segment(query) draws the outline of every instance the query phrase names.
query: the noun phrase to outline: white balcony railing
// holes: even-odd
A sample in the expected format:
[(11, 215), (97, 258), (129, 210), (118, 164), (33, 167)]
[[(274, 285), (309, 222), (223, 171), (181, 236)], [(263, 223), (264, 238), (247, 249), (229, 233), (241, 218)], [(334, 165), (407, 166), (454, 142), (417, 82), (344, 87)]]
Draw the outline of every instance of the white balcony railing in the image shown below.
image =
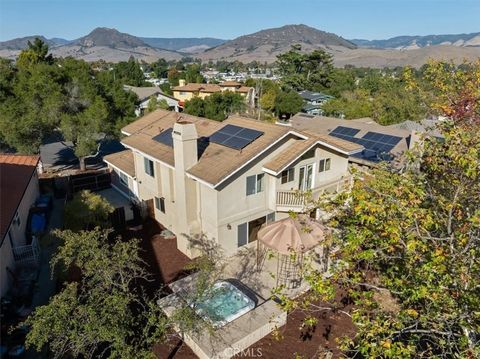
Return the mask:
[(352, 176), (348, 176), (336, 180), (325, 183), (318, 187), (312, 189), (311, 192), (303, 192), (296, 190), (281, 190), (276, 192), (276, 201), (277, 211), (293, 211), (300, 212), (304, 210), (309, 200), (317, 200), (322, 195), (326, 193), (334, 194), (350, 189), (353, 180)]
[(18, 246), (13, 248), (13, 252), (14, 258), (17, 263), (38, 263), (40, 256), (40, 247), (37, 239), (33, 236), (31, 244), (22, 246)]

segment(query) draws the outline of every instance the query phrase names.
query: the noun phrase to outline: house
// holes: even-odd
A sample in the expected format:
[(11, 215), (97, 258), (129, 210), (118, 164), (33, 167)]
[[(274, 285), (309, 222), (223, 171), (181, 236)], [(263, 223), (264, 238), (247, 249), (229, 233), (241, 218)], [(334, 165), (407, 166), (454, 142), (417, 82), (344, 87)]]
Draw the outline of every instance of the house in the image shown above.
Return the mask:
[(183, 106), (185, 102), (195, 97), (199, 97), (203, 99), (213, 93), (228, 91), (241, 94), (245, 99), (247, 105), (251, 107), (254, 106), (255, 96), (255, 88), (244, 86), (240, 83), (235, 81), (225, 81), (218, 84), (187, 83), (182, 78), (179, 82), (179, 86), (174, 87), (173, 90), (174, 97), (178, 99), (180, 106)]
[(166, 101), (171, 110), (178, 112), (179, 108), (178, 100), (174, 97), (166, 94), (158, 87), (154, 86), (150, 87), (137, 87), (126, 85), (124, 85), (124, 90), (134, 92), (137, 96), (139, 100), (135, 112), (136, 115), (139, 116), (143, 115), (145, 110), (148, 106), (150, 100), (154, 95), (158, 101), (162, 100)]
[(335, 97), (318, 92), (314, 92), (306, 90), (298, 92), (299, 94), (304, 100), (304, 105), (301, 111), (308, 114), (317, 115), (322, 115), (323, 111), (321, 108), (322, 105), (329, 100)]
[(311, 191), (315, 195), (327, 190), (336, 190), (348, 183), (348, 156), (363, 151), (363, 146), (331, 136), (295, 130), (289, 127), (233, 116), (222, 122), (161, 110), (157, 110), (122, 128), (122, 133), (126, 136), (121, 143), (130, 150), (104, 158), (112, 172), (114, 186), (124, 193), (135, 197), (146, 206), (151, 216), (176, 235), (178, 248), (190, 258), (198, 254), (190, 245), (191, 240), (201, 240), (202, 235), (217, 242), (226, 255), (232, 255), (240, 248), (247, 245), (255, 245), (256, 234), (263, 224), (287, 217), (290, 210), (300, 212), (305, 210), (303, 199), (297, 192)]
[(10, 154), (0, 154), (0, 270), (0, 297), (4, 296), (12, 284), (12, 275), (15, 271), (16, 263), (16, 250), (29, 244), (26, 236), (29, 211), (32, 206), (39, 195), (39, 184), (37, 174), (37, 168), (39, 161), (39, 156), (25, 156)]
[(412, 131), (394, 126), (383, 126), (377, 123), (372, 118), (364, 118), (349, 120), (323, 116), (315, 116), (302, 113), (298, 113), (290, 119), (289, 124), (294, 130), (301, 131), (310, 131), (317, 134), (325, 134), (364, 146), (363, 151), (358, 152), (350, 156), (350, 163), (355, 165), (371, 167), (376, 166), (379, 162), (386, 161), (390, 162), (395, 167), (401, 167), (404, 159), (402, 155), (407, 150), (412, 147), (414, 140), (412, 140)]

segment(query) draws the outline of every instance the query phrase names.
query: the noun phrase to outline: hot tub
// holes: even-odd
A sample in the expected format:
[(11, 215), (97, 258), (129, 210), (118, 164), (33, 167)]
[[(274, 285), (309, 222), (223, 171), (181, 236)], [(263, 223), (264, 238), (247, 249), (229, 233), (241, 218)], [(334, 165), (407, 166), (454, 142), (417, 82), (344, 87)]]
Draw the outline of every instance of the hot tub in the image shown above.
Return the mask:
[(216, 328), (220, 327), (234, 320), (253, 309), (254, 309), (255, 305), (254, 301), (237, 287), (226, 281), (219, 281), (214, 284), (212, 288), (202, 301), (199, 301), (194, 307), (196, 312), (206, 320), (210, 322)]

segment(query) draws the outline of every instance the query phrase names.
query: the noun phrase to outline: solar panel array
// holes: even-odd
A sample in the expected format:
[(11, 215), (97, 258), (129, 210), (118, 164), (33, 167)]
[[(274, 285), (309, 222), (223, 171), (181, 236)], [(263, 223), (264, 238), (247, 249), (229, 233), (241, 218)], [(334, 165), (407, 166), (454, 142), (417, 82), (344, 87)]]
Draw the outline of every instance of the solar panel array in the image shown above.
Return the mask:
[(235, 149), (242, 149), (248, 145), (259, 137), (264, 134), (263, 132), (251, 129), (233, 125), (229, 124), (219, 130), (210, 136), (210, 142), (215, 143), (229, 147)]
[(389, 135), (375, 132), (368, 132), (361, 138), (353, 137), (361, 130), (340, 126), (339, 126), (329, 133), (329, 134), (336, 137), (362, 145), (366, 149), (361, 153), (354, 155), (356, 157), (365, 158), (372, 161), (378, 161), (384, 159), (392, 159), (384, 155), (389, 153), (402, 139), (402, 137)]
[(166, 145), (170, 147), (173, 147), (173, 140), (172, 133), (173, 129), (171, 128), (170, 128), (163, 131), (158, 135), (154, 136), (152, 139), (158, 142)]

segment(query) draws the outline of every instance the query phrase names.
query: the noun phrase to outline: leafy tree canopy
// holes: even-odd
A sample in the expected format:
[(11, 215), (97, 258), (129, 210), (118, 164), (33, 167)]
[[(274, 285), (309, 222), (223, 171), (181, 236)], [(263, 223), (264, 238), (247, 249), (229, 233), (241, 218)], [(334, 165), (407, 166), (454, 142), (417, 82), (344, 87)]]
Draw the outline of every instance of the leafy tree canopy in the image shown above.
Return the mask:
[(207, 118), (219, 121), (225, 120), (230, 114), (243, 112), (246, 108), (245, 99), (242, 95), (228, 91), (215, 93), (203, 99), (195, 97), (185, 103), (185, 113), (193, 115)]

